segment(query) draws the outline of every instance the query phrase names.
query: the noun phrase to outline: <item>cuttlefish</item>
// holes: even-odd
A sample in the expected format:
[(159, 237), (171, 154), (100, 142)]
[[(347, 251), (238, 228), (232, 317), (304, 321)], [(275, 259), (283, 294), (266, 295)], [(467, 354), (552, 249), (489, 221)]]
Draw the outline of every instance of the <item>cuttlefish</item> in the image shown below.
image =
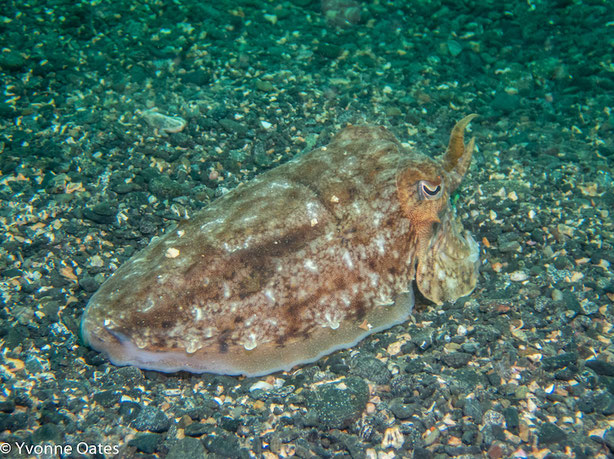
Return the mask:
[(353, 346), (368, 335), (407, 321), (413, 307), (412, 281), (425, 297), (438, 305), (472, 293), (477, 281), (479, 251), (477, 243), (464, 229), (448, 199), (460, 183), (469, 166), (475, 139), (465, 145), (463, 132), (475, 115), (469, 115), (454, 125), (446, 152), (436, 159), (404, 147), (386, 127), (348, 126), (336, 135), (329, 145), (299, 156), (230, 191), (191, 218), (175, 226), (121, 266), (90, 299), (81, 322), (84, 341), (107, 356), (112, 363), (168, 372), (184, 370), (197, 373), (263, 375), (313, 361), (337, 350)]

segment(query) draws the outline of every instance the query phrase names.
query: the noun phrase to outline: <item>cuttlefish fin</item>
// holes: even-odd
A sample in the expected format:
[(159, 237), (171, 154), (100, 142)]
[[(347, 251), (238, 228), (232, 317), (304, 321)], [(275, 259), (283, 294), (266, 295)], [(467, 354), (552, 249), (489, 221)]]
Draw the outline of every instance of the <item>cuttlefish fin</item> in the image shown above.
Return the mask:
[(478, 114), (470, 114), (456, 123), (451, 133), (447, 150), (443, 157), (442, 164), (445, 171), (449, 173), (449, 182), (448, 184), (450, 193), (457, 188), (465, 174), (470, 164), (476, 138), (472, 138), (466, 146), (464, 142), (464, 132), (467, 126)]
[(424, 255), (419, 259), (416, 274), (416, 283), (423, 296), (437, 304), (441, 304), (445, 301), (453, 301), (472, 292), (476, 286), (478, 273), (479, 259), (479, 246), (468, 232), (464, 231), (459, 220), (452, 209), (449, 216), (443, 223), (441, 229), (434, 234)]

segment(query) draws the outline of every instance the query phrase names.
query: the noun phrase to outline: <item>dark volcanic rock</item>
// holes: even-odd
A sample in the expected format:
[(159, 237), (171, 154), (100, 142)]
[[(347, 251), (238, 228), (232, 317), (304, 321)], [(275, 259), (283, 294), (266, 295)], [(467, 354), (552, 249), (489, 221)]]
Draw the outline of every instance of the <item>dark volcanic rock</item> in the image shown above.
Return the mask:
[(358, 418), (364, 409), (368, 400), (369, 392), (367, 384), (361, 379), (354, 377), (350, 377), (343, 380), (333, 383), (322, 385), (307, 395), (307, 404), (317, 415), (320, 422), (330, 428), (342, 429), (349, 426), (352, 422)]

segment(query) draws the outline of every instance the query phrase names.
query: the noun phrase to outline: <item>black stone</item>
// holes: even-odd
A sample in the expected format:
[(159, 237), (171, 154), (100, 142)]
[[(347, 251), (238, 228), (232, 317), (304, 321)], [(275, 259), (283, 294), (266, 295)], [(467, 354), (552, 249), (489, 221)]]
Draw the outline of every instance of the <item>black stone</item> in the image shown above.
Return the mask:
[(95, 213), (101, 216), (108, 217), (114, 217), (117, 212), (117, 208), (115, 204), (109, 201), (105, 201), (95, 205), (91, 210)]
[(581, 397), (576, 403), (576, 409), (577, 409), (585, 413), (593, 413), (595, 410), (595, 400), (592, 394), (590, 393)]
[(315, 48), (315, 53), (325, 58), (330, 59), (335, 59), (342, 53), (342, 48), (336, 45), (331, 44), (327, 43), (321, 43)]
[(223, 129), (230, 133), (239, 137), (243, 137), (247, 134), (248, 128), (244, 125), (236, 121), (229, 118), (223, 118), (219, 122)]
[(360, 416), (364, 409), (368, 400), (369, 394), (368, 386), (362, 379), (354, 377), (349, 377), (340, 382), (322, 385), (306, 395), (307, 406), (316, 413), (320, 422), (328, 428), (342, 429), (347, 427)]
[(119, 413), (122, 418), (125, 422), (130, 422), (134, 420), (138, 415), (142, 409), (138, 403), (125, 401), (127, 402), (121, 402), (120, 405)]
[(546, 357), (541, 360), (541, 364), (544, 370), (547, 371), (557, 370), (576, 363), (577, 359), (577, 354), (572, 352), (568, 353), (565, 353), (549, 357)]
[(187, 185), (176, 182), (165, 176), (161, 176), (151, 180), (148, 186), (151, 193), (163, 199), (174, 198), (189, 194), (189, 189)]
[(412, 458), (415, 459), (432, 459), (433, 457), (433, 453), (429, 450), (425, 448), (421, 447), (416, 447), (414, 450)]
[(614, 397), (611, 393), (607, 392), (601, 392), (600, 394), (596, 395), (594, 399), (595, 401), (595, 405), (598, 411), (605, 416), (610, 416), (614, 414)]
[(478, 436), (478, 430), (476, 429), (469, 429), (464, 431), (461, 437), (462, 442), (465, 444), (470, 444), (468, 445), (474, 444), (476, 443)]
[(505, 418), (507, 428), (513, 433), (517, 432), (519, 425), (519, 416), (518, 411), (515, 407), (511, 406), (503, 410), (503, 414)]
[(13, 51), (9, 51), (0, 54), (0, 68), (11, 71), (16, 71), (21, 69), (25, 66), (26, 62), (24, 58), (19, 52)]
[(170, 421), (163, 411), (158, 408), (151, 406), (145, 406), (137, 416), (132, 425), (139, 431), (149, 431), (159, 433), (167, 431), (170, 426)]
[(14, 106), (13, 105), (2, 102), (0, 102), (0, 118), (11, 118), (17, 115), (17, 113)]
[(208, 84), (211, 80), (211, 74), (208, 72), (200, 69), (188, 72), (187, 72), (179, 76), (181, 80), (185, 83), (189, 83), (193, 84), (197, 86), (203, 86)]
[(97, 213), (92, 210), (94, 209), (86, 208), (83, 211), (83, 217), (96, 223), (103, 224), (112, 224), (115, 220), (114, 216), (110, 216)]
[(200, 458), (205, 457), (205, 448), (200, 440), (190, 437), (186, 437), (176, 442), (171, 448), (170, 448), (165, 458), (170, 459)]
[(219, 424), (223, 429), (228, 431), (231, 432), (237, 432), (239, 426), (241, 422), (240, 419), (236, 419), (229, 417), (225, 416), (220, 419)]
[(412, 374), (416, 374), (421, 372), (425, 370), (425, 366), (424, 362), (418, 359), (410, 359), (404, 369), (406, 373)]
[(85, 292), (92, 293), (96, 291), (100, 285), (95, 279), (94, 277), (88, 276), (87, 277), (83, 277), (79, 279), (79, 285)]
[(63, 432), (61, 428), (57, 425), (52, 423), (47, 423), (38, 428), (32, 435), (32, 440), (34, 444), (41, 444), (45, 442), (51, 442), (57, 444), (61, 443), (62, 439)]
[(132, 366), (114, 368), (110, 373), (102, 377), (101, 379), (107, 387), (122, 386), (132, 387), (143, 381), (143, 374), (141, 370)]
[(498, 112), (505, 113), (510, 113), (518, 109), (520, 105), (520, 100), (519, 96), (509, 94), (504, 91), (497, 91), (493, 100), (491, 104), (492, 109)]
[(213, 435), (208, 435), (203, 441), (205, 447), (209, 452), (217, 454), (223, 457), (232, 459), (241, 457), (241, 449), (238, 440), (235, 436)]
[(433, 335), (431, 331), (427, 331), (425, 332), (420, 332), (413, 336), (410, 341), (413, 344), (418, 348), (423, 351), (427, 350), (428, 348), (432, 346), (433, 342)]
[(137, 448), (137, 450), (146, 454), (153, 454), (156, 450), (159, 442), (161, 438), (160, 434), (152, 433), (144, 433), (137, 436), (129, 442), (129, 445)]
[(585, 361), (585, 365), (599, 375), (614, 377), (614, 365), (603, 360), (599, 359), (593, 359)]
[(609, 428), (605, 433), (603, 439), (604, 442), (610, 450), (612, 452), (614, 452), (614, 428)]
[(553, 423), (545, 423), (541, 425), (538, 434), (538, 445), (546, 445), (554, 443), (559, 443), (567, 439), (567, 434), (561, 429)]
[(444, 354), (442, 358), (445, 364), (454, 368), (458, 368), (465, 367), (472, 358), (471, 354), (463, 352), (453, 352), (449, 354)]
[(15, 409), (15, 402), (10, 399), (5, 401), (0, 402), (0, 411), (7, 413), (12, 413)]
[(385, 363), (378, 359), (368, 356), (360, 356), (353, 360), (352, 364), (351, 373), (369, 380), (377, 384), (387, 384), (392, 376)]
[(199, 437), (205, 434), (210, 432), (210, 427), (205, 424), (201, 423), (193, 423), (185, 427), (184, 431), (185, 435), (193, 437)]
[(481, 423), (483, 414), (483, 410), (480, 404), (477, 400), (469, 398), (465, 400), (465, 404), (463, 410), (464, 415), (469, 417), (473, 419), (477, 423)]
[(108, 408), (119, 402), (121, 397), (121, 393), (116, 391), (110, 390), (98, 392), (93, 395), (93, 399), (103, 407)]
[(414, 414), (415, 410), (413, 406), (409, 404), (405, 404), (402, 398), (395, 398), (390, 404), (389, 409), (394, 415), (397, 419), (404, 420), (410, 418)]
[(574, 312), (577, 313), (581, 312), (581, 307), (580, 303), (574, 294), (573, 294), (569, 292), (564, 292), (563, 295), (563, 300), (564, 306), (566, 309)]

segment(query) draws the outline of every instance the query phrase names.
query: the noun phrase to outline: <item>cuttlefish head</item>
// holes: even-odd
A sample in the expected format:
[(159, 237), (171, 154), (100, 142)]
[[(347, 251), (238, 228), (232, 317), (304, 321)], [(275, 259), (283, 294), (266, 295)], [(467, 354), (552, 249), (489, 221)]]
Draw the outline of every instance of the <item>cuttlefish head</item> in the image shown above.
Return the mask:
[(469, 115), (458, 122), (453, 128), (447, 150), (441, 158), (433, 159), (420, 154), (413, 154), (400, 166), (397, 178), (397, 192), (403, 212), (411, 222), (414, 252), (414, 258), (417, 262), (415, 277), (418, 288), (425, 297), (438, 304), (448, 301), (453, 301), (472, 292), (477, 282), (479, 259), (479, 246), (469, 233), (465, 231), (454, 209), (450, 204), (450, 196), (461, 182), (469, 166), (474, 146), (474, 138), (465, 146), (464, 139), (464, 130), (476, 115)]

